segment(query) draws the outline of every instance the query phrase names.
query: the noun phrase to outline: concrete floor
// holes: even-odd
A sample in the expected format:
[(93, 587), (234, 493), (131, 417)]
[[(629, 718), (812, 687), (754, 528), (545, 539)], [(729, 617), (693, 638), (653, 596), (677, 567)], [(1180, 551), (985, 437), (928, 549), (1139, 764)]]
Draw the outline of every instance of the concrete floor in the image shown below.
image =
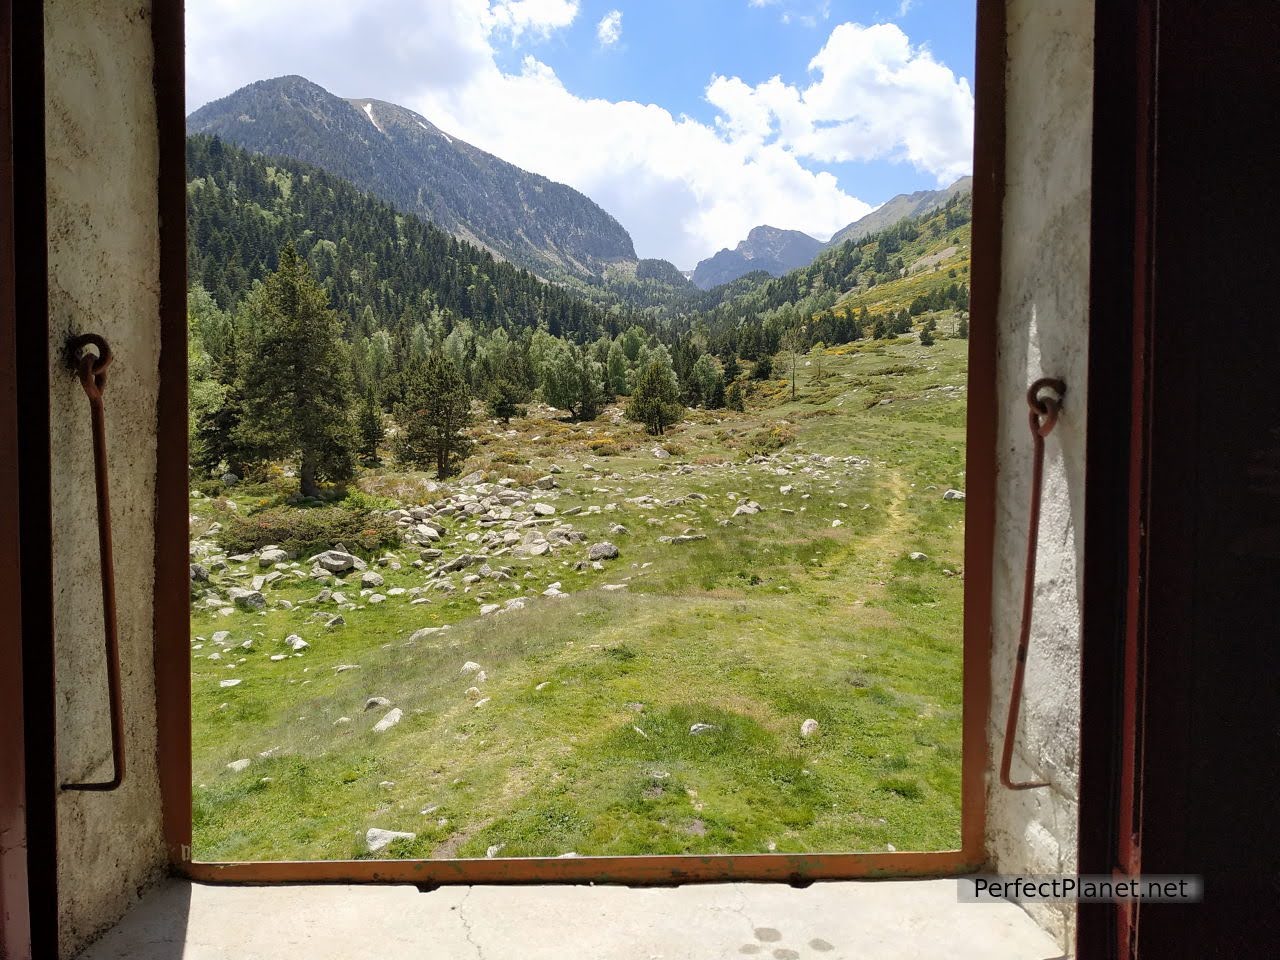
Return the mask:
[(672, 889), (632, 889), (620, 887), (446, 887), (424, 895), (412, 887), (336, 886), (243, 887), (209, 886), (172, 881), (149, 894), (124, 920), (81, 955), (81, 960), (404, 960), (540, 960), (666, 960), (758, 957), (762, 960), (969, 960), (1048, 960), (1062, 953), (1017, 905), (958, 903), (955, 880), (818, 883), (804, 890), (773, 884), (696, 885)]

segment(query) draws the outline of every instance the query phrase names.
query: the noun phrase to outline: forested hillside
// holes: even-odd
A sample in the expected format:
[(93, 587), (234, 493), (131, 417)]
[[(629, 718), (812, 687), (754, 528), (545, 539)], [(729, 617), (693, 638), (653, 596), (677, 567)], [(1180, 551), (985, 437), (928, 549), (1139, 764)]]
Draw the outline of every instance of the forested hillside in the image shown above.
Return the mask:
[(262, 154), (286, 156), (315, 165), (463, 239), (471, 240), (543, 275), (598, 279), (607, 263), (637, 260), (630, 236), (614, 218), (587, 197), (569, 187), (527, 171), (446, 134), (423, 117), (400, 106), (372, 99), (346, 100), (299, 76), (289, 76), (256, 82), (203, 107), (188, 118), (188, 133), (210, 134)]
[(828, 346), (864, 338), (879, 338), (910, 332), (915, 322), (922, 326), (930, 320), (948, 320), (950, 333), (967, 330), (971, 197), (962, 193), (925, 215), (903, 220), (880, 232), (827, 249), (810, 265), (774, 279), (755, 273), (705, 294), (687, 321), (710, 352), (752, 360), (775, 353), (789, 336), (806, 350), (819, 342)]
[[(824, 252), (812, 264), (775, 279), (757, 272), (710, 291), (669, 292), (664, 302), (639, 310), (602, 291), (603, 304), (535, 276), (304, 163), (256, 155), (209, 137), (191, 137), (188, 146), (194, 457), (209, 470), (278, 458), (276, 414), (244, 417), (258, 383), (271, 380), (286, 395), (311, 371), (296, 369), (288, 358), (318, 336), (328, 345), (310, 355), (340, 381), (316, 423), (354, 420), (357, 407), (371, 437), (387, 411), (404, 420), (429, 368), (455, 406), (468, 397), (488, 403), (492, 416), (509, 418), (534, 398), (586, 421), (619, 395), (632, 397), (634, 417), (661, 434), (685, 406), (740, 408), (756, 384), (781, 375), (794, 379), (804, 357), (813, 351), (862, 339), (888, 339), (917, 330), (925, 346), (938, 335), (967, 336), (969, 205), (967, 194), (937, 210)], [(672, 279), (660, 264), (643, 263), (613, 284), (666, 285)], [(300, 329), (284, 305), (301, 295), (316, 306)], [(263, 362), (265, 346), (282, 338), (299, 345), (275, 350), (287, 372)], [(355, 433), (342, 433), (338, 462), (350, 463)], [(459, 444), (470, 415), (464, 403), (459, 426), (448, 431)], [(282, 259), (287, 249), (297, 252), (285, 270)], [(329, 473), (332, 480), (351, 472), (345, 466)]]
[(192, 136), (187, 140), (189, 276), (205, 288), (221, 310), (233, 310), (253, 284), (275, 269), (284, 243), (293, 241), (327, 291), (349, 337), (369, 336), (381, 329), (398, 338), (410, 333), (414, 323), (441, 311), (468, 320), (481, 330), (542, 328), (580, 341), (618, 332), (635, 320), (623, 309), (606, 310), (537, 277), (388, 204), (315, 167), (285, 158), (266, 158), (207, 136)]

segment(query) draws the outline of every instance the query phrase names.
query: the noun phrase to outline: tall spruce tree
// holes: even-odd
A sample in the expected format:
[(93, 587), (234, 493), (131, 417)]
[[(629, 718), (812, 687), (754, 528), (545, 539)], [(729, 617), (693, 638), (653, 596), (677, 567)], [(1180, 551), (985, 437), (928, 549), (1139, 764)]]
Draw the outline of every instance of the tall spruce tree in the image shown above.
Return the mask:
[(379, 448), (385, 436), (381, 407), (372, 387), (368, 387), (358, 416), (359, 450), (362, 462), (367, 466), (375, 466), (380, 463)]
[(423, 468), (434, 466), (439, 480), (451, 475), (470, 453), (472, 441), (464, 432), (472, 421), (470, 393), (465, 379), (455, 363), (437, 348), (431, 352), (420, 366), (407, 372), (404, 402), (397, 406), (396, 415), (400, 429), (395, 450), (400, 460)]
[(341, 326), (324, 289), (314, 280), (305, 262), (289, 243), (280, 252), (278, 269), (250, 294), (243, 307), (247, 341), (240, 360), (238, 391), (242, 407), (239, 422), (233, 430), (233, 439), (260, 460), (298, 456), (300, 489), (304, 496), (319, 496), (319, 480), (342, 481), (352, 476), (355, 440), (351, 417), (352, 394), (348, 364), (341, 339)]

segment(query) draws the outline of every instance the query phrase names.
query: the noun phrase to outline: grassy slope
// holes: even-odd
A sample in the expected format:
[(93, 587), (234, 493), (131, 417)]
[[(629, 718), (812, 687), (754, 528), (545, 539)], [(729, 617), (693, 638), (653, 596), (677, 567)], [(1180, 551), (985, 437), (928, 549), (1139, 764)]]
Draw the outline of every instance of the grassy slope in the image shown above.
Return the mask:
[[(488, 598), (538, 597), (523, 611), (479, 619), (475, 592), (411, 607), (406, 595), (344, 614), (348, 625), (327, 632), (306, 621), (314, 607), (225, 616), (201, 609), (193, 619), (195, 854), (206, 859), (363, 857), (360, 839), (368, 826), (413, 831), (418, 839), (393, 845), (384, 856), (481, 856), (500, 843), (502, 856), (590, 854), (942, 849), (958, 844), (960, 700), (962, 505), (941, 500), (944, 488), (963, 485), (963, 388), (965, 373), (964, 342), (946, 340), (926, 350), (912, 340), (838, 348), (828, 354), (822, 382), (803, 382), (796, 403), (776, 381), (742, 414), (724, 422), (700, 412), (668, 438), (678, 456), (659, 462), (631, 424), (516, 421), (514, 437), (495, 430), (481, 452), (531, 458), (527, 467), (497, 467), (513, 476), (535, 477), (553, 460), (565, 468), (555, 505), (599, 504), (601, 514), (570, 518), (590, 539), (612, 539), (622, 552), (603, 572), (571, 570), (585, 548), (516, 563), (515, 581), (483, 587)], [(797, 435), (772, 464), (744, 463), (743, 441), (782, 422)], [(376, 694), (405, 710), (403, 723), (383, 734), (370, 731), (385, 710), (362, 712), (365, 698)], [(485, 667), (487, 704), (477, 709), (463, 694), (472, 681), (458, 674), (467, 659)], [(871, 462), (805, 472), (792, 453), (866, 457)], [(624, 501), (642, 493), (670, 499), (696, 490), (711, 499), (644, 511)], [(210, 634), (220, 628), (253, 646), (210, 662)], [(719, 525), (732, 511), (731, 492), (756, 499), (766, 511)], [(303, 656), (271, 662), (289, 631), (313, 644)], [(690, 527), (709, 535), (705, 541), (677, 546), (656, 541)], [(295, 602), (318, 592), (307, 581), (268, 593)], [(413, 645), (405, 641), (416, 628), (449, 622), (451, 630)], [(382, 587), (417, 585), (422, 576), (407, 564)], [(565, 601), (537, 596), (556, 580), (573, 595)], [(623, 452), (606, 458), (588, 455), (605, 437)], [(801, 739), (799, 725), (810, 716), (821, 723), (817, 737)], [(241, 756), (254, 761), (242, 774), (224, 767)], [(689, 736), (696, 721), (717, 725), (712, 734)], [(626, 582), (627, 592), (601, 592), (599, 584)], [(606, 533), (614, 522), (627, 524), (629, 536)], [(210, 501), (193, 501), (193, 513), (208, 515)], [(227, 676), (245, 681), (232, 689), (218, 687)]]
[[(971, 226), (967, 223), (934, 237), (922, 235), (918, 240), (906, 245), (901, 253), (908, 272), (906, 277), (871, 287), (860, 286), (841, 296), (837, 306), (858, 310), (865, 305), (872, 317), (887, 312), (908, 308), (916, 297), (955, 283), (968, 284), (971, 252)], [(951, 332), (951, 318), (937, 315), (944, 334)], [(942, 224), (943, 217), (940, 212), (925, 222)], [(866, 248), (866, 255), (874, 254), (875, 247), (874, 243)]]

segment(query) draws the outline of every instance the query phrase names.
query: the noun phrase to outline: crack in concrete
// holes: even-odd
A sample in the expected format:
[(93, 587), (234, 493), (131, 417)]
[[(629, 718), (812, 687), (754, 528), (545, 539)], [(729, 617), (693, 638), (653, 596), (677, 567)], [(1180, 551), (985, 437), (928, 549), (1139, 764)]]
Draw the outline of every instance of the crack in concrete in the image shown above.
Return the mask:
[(475, 949), (477, 958), (483, 960), (484, 955), (483, 948), (474, 938), (472, 925), (465, 913), (465, 906), (475, 887), (469, 886), (456, 907), (457, 914), (463, 927), (465, 939)]
[(748, 923), (748, 931), (753, 941), (755, 938), (756, 925), (747, 912), (747, 908), (748, 900), (745, 888), (739, 885), (735, 885), (734, 890), (737, 894), (740, 902), (738, 906), (732, 911), (741, 917)]

